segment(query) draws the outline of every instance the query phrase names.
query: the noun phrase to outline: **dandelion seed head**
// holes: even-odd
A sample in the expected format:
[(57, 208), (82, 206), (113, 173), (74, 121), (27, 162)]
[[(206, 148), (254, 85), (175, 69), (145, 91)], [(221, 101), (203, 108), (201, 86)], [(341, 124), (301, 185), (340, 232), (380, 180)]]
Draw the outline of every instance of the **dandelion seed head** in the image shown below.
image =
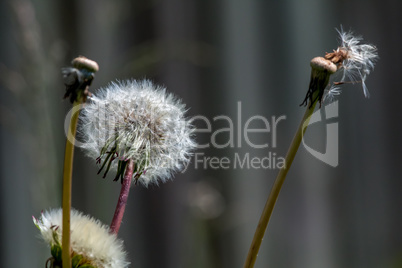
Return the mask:
[(171, 94), (167, 93), (165, 88), (154, 85), (151, 81), (147, 80), (138, 81), (134, 80), (111, 83), (106, 87), (99, 90), (90, 100), (83, 110), (80, 123), (79, 132), (84, 139), (83, 148), (88, 156), (101, 162), (110, 164), (110, 168), (120, 170), (122, 162), (133, 159), (135, 166), (133, 177), (145, 186), (151, 183), (163, 182), (171, 177), (173, 173), (180, 170), (188, 164), (192, 151), (196, 145), (192, 138), (194, 131), (190, 121), (185, 118), (185, 105)]
[[(338, 71), (341, 75), (340, 81), (337, 81), (338, 84), (346, 82), (357, 83), (361, 83), (365, 97), (369, 97), (369, 93), (365, 82), (368, 76), (374, 68), (375, 64), (378, 59), (378, 54), (377, 49), (374, 45), (368, 44), (362, 44), (363, 38), (360, 36), (355, 36), (352, 31), (345, 32), (341, 26), (340, 30), (337, 29), (340, 41), (340, 46), (331, 53), (326, 53), (325, 58), (330, 60), (336, 64), (338, 64)], [(331, 90), (327, 91), (331, 93)]]
[[(117, 238), (115, 234), (109, 233), (109, 228), (101, 222), (79, 212), (75, 210), (71, 210), (71, 245), (72, 255), (83, 255), (83, 261), (95, 267), (104, 268), (120, 268), (128, 267), (129, 263), (126, 259), (126, 253), (123, 248), (123, 241)], [(43, 212), (39, 220), (33, 217), (33, 221), (40, 231), (43, 239), (52, 246), (62, 245), (62, 209), (55, 209), (49, 211)]]

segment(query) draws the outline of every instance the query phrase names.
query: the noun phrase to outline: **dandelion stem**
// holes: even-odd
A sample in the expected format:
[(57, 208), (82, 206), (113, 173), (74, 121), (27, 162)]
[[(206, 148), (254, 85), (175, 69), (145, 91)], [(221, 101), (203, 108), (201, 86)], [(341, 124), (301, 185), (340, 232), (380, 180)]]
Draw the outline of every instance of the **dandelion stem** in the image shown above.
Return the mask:
[(119, 197), (112, 222), (110, 226), (110, 232), (115, 234), (117, 235), (122, 221), (128, 197), (134, 170), (134, 164), (133, 160), (130, 159), (127, 166), (122, 183)]
[(73, 103), (73, 107), (70, 121), (69, 130), (67, 134), (67, 138), (66, 142), (64, 163), (63, 178), (63, 194), (62, 199), (63, 215), (62, 238), (62, 261), (63, 267), (71, 267), (70, 246), (70, 222), (71, 200), (72, 176), (73, 161), (74, 151), (74, 144), (76, 132), (79, 113), (78, 107), (79, 109), (80, 102), (76, 101)]
[(285, 160), (285, 166), (279, 171), (264, 208), (251, 244), (244, 266), (244, 268), (249, 268), (254, 267), (255, 262), (257, 258), (258, 252), (267, 227), (270, 218), (281, 189), (291, 165), (294, 159), (303, 137), (309, 122), (311, 116), (314, 111), (315, 106), (318, 100), (316, 97), (315, 100), (312, 104), (307, 105), (306, 111), (294, 137), (287, 153)]

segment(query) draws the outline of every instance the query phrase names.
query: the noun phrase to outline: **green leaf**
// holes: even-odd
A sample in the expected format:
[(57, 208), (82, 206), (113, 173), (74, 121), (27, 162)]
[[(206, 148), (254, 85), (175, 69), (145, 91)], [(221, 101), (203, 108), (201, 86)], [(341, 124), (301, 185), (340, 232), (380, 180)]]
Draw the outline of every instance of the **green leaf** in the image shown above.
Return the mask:
[(83, 258), (83, 256), (81, 255), (75, 255), (72, 259), (72, 267), (74, 268), (76, 268), (81, 267), (79, 265), (81, 261)]
[(61, 262), (62, 258), (62, 248), (58, 245), (53, 245), (51, 248), (51, 254), (54, 258), (56, 261), (57, 262)]

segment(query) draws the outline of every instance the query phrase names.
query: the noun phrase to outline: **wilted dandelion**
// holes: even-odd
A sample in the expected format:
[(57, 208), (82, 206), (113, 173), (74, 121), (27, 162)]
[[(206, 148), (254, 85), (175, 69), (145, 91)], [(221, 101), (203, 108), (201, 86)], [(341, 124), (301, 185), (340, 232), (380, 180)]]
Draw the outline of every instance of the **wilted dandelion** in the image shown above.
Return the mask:
[[(340, 86), (347, 82), (355, 83), (361, 81), (365, 97), (369, 96), (365, 82), (367, 77), (373, 69), (378, 56), (376, 47), (368, 44), (360, 44), (362, 37), (356, 37), (350, 32), (344, 32), (342, 28), (338, 31), (341, 41), (341, 45), (331, 53), (326, 53), (325, 57), (315, 57), (310, 61), (311, 73), (309, 88), (305, 98), (301, 105), (308, 106), (289, 148), (285, 160), (286, 165), (280, 169), (263, 210), (252, 241), (244, 266), (244, 268), (250, 268), (254, 267), (262, 241), (276, 202), (285, 179), (297, 152), (314, 111), (317, 102), (321, 103), (326, 91), (325, 99), (332, 100), (333, 97), (340, 94)], [(341, 80), (334, 82), (330, 85), (330, 78), (334, 75), (336, 78), (337, 74), (341, 74)]]
[[(72, 267), (121, 268), (128, 267), (129, 263), (126, 259), (126, 254), (123, 248), (123, 241), (118, 239), (115, 234), (111, 234), (108, 227), (97, 220), (94, 219), (77, 211), (71, 210), (71, 247)], [(48, 265), (50, 262), (50, 267), (61, 267), (62, 237), (62, 209), (54, 209), (43, 213), (39, 219), (33, 217), (33, 221), (40, 231), (43, 239), (51, 245), (51, 252), (53, 257), (48, 260)]]
[(79, 131), (84, 138), (83, 147), (87, 154), (101, 164), (100, 172), (105, 169), (105, 177), (109, 169), (117, 169), (115, 180), (122, 178), (129, 159), (134, 162), (133, 180), (141, 182), (145, 187), (150, 183), (162, 182), (171, 177), (172, 173), (181, 169), (188, 164), (192, 150), (196, 145), (192, 139), (193, 128), (190, 123), (185, 117), (185, 106), (171, 94), (166, 93), (165, 89), (155, 85), (149, 80), (138, 81), (134, 80), (112, 83), (98, 91), (90, 100), (83, 110)]
[[(319, 93), (317, 97), (320, 103), (321, 103), (325, 90), (326, 93), (324, 97), (327, 100), (331, 101), (335, 96), (341, 94), (340, 85), (350, 82), (353, 83), (361, 83), (365, 97), (369, 97), (369, 93), (365, 82), (368, 76), (374, 68), (374, 66), (378, 58), (377, 48), (373, 45), (369, 44), (360, 44), (363, 39), (361, 36), (355, 36), (352, 31), (346, 32), (342, 28), (336, 31), (339, 33), (340, 45), (337, 49), (330, 53), (328, 53), (321, 59), (324, 61), (326, 60), (336, 65), (337, 69), (335, 73), (335, 77), (340, 77), (340, 81), (334, 81), (328, 88), (328, 85)], [(307, 105), (308, 100), (313, 101), (312, 97), (315, 90), (314, 88), (309, 87), (309, 90), (302, 104)]]

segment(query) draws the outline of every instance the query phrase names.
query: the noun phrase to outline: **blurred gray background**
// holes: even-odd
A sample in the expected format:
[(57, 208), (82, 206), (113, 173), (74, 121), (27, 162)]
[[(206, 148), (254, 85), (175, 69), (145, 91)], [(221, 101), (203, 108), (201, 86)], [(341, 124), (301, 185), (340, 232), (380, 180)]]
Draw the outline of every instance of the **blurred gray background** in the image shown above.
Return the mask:
[[(32, 223), (31, 215), (39, 216), (42, 209), (61, 207), (61, 184), (65, 137), (63, 129), (65, 117), (71, 105), (62, 99), (64, 92), (60, 69), (80, 54), (99, 62), (100, 68), (91, 87), (93, 91), (116, 79), (149, 78), (181, 97), (189, 108), (188, 116), (204, 115), (211, 123), (211, 133), (198, 133), (197, 140), (200, 144), (210, 144), (212, 132), (229, 127), (227, 120), (214, 118), (223, 115), (233, 119), (234, 129), (243, 128), (246, 120), (255, 114), (268, 118), (286, 116), (278, 125), (276, 132), (276, 148), (253, 149), (234, 131), (235, 147), (198, 149), (197, 153), (209, 157), (234, 159), (234, 155), (264, 157), (270, 152), (283, 157), (304, 111), (299, 105), (305, 97), (310, 77), (309, 60), (337, 47), (336, 27), (350, 28), (378, 47), (380, 60), (366, 82), (372, 97), (365, 99), (360, 85), (346, 85), (339, 99), (339, 117), (331, 120), (339, 124), (339, 165), (335, 168), (316, 159), (301, 146), (278, 200), (255, 267), (402, 267), (401, 123), (400, 50), (402, 46), (401, 1), (344, 1), (198, 1), (194, 0), (144, 1), (49, 1), (12, 0), (0, 2), (0, 267), (43, 267), (51, 252), (38, 237), (40, 233)], [(165, 184), (146, 189), (138, 185), (132, 188), (119, 237), (123, 239), (133, 267), (242, 267), (263, 207), (278, 169), (196, 167), (193, 160), (187, 171)], [(78, 148), (75, 154), (72, 206), (107, 223), (111, 221), (120, 188), (119, 184), (96, 175), (95, 159), (87, 159)], [(326, 122), (319, 122), (306, 131), (306, 144), (319, 151), (325, 151)], [(250, 133), (250, 138), (255, 144), (271, 143), (272, 133)], [(228, 133), (216, 133), (217, 140), (222, 146), (230, 139)], [(238, 105), (240, 101), (242, 125), (238, 126)], [(197, 120), (196, 126), (206, 130), (205, 122)], [(257, 124), (251, 128), (262, 128)]]

